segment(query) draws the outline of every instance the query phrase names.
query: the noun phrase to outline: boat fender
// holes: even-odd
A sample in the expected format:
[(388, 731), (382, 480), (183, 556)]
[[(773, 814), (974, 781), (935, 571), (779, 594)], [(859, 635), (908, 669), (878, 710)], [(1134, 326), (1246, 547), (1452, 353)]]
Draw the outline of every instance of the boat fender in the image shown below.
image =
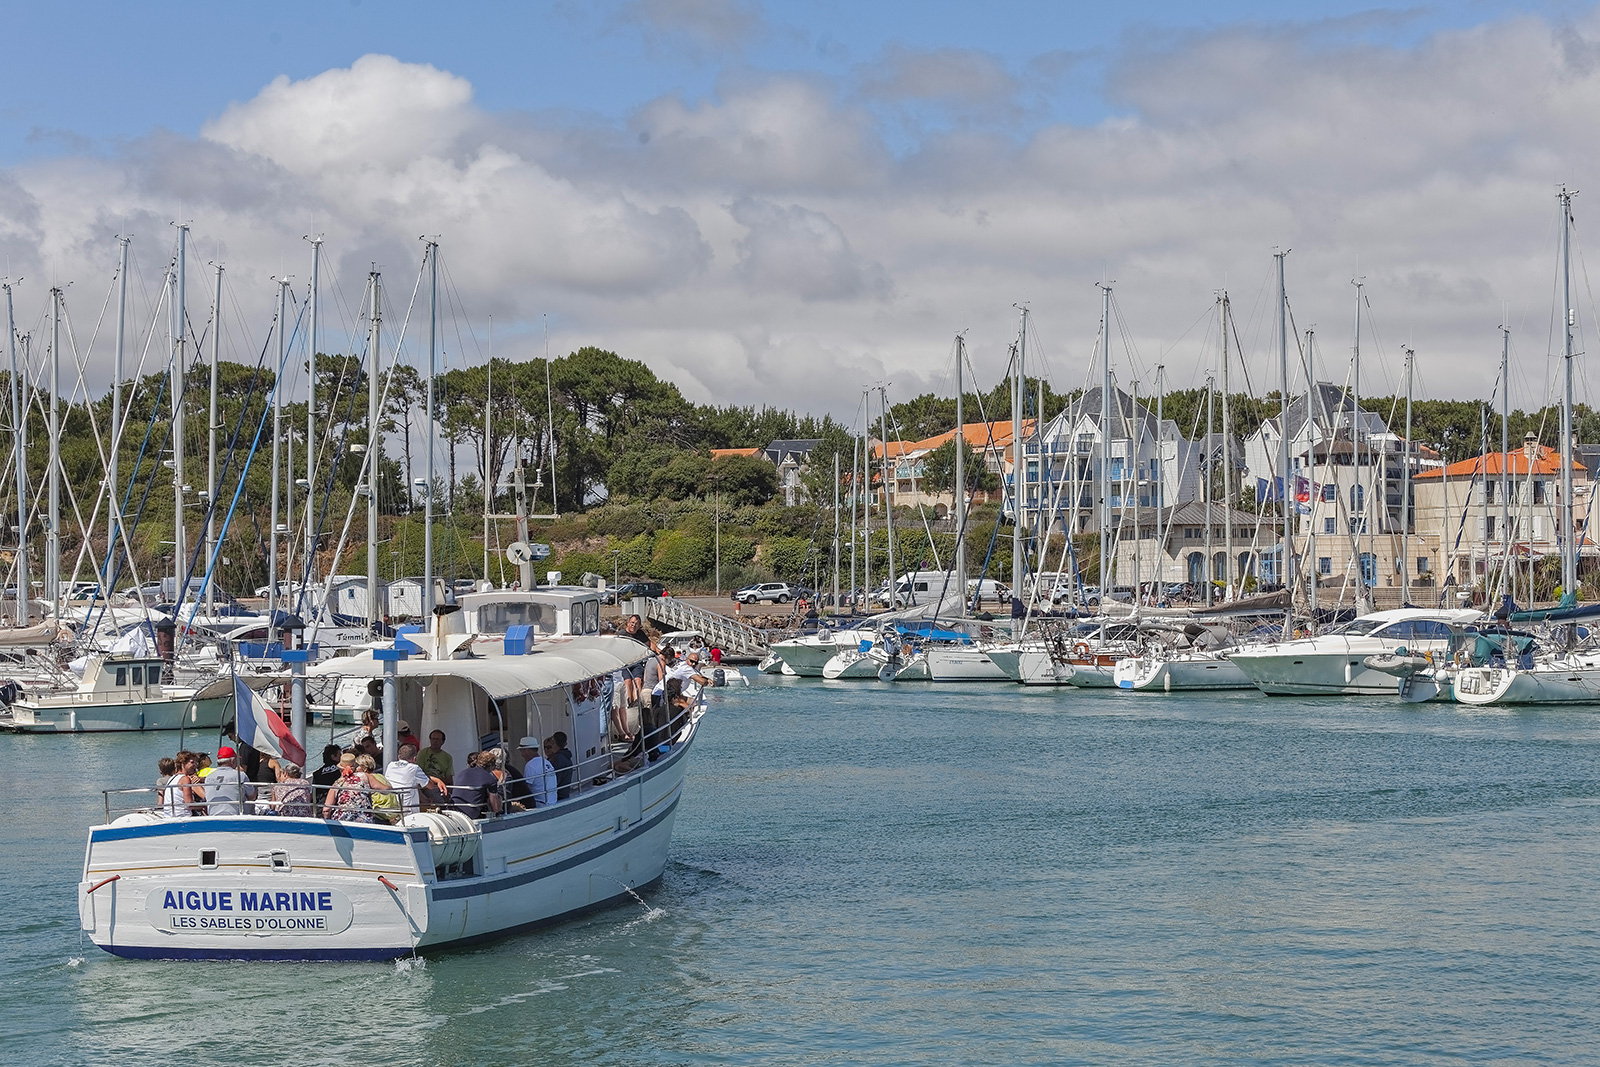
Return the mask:
[(1089, 657), (1091, 650), (1090, 645), (1085, 641), (1080, 640), (1074, 644), (1073, 649), (1075, 655), (1079, 657)]

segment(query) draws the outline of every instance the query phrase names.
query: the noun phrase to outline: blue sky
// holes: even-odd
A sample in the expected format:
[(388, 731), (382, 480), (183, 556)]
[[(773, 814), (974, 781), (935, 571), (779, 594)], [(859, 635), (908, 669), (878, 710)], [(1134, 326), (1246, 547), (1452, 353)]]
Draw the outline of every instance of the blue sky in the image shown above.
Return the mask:
[[(109, 283), (115, 233), (132, 232), (145, 288), (156, 284), (180, 212), (207, 255), (226, 258), (239, 307), (252, 315), (271, 305), (273, 273), (306, 274), (304, 233), (324, 232), (328, 276), (352, 294), (375, 261), (408, 291), (420, 233), (440, 234), (466, 316), (479, 334), (493, 313), (498, 355), (539, 355), (547, 316), (555, 351), (596, 343), (649, 363), (697, 400), (773, 402), (848, 415), (864, 385), (889, 380), (903, 394), (944, 385), (953, 333), (965, 328), (980, 375), (999, 377), (1019, 300), (1033, 304), (1038, 353), (1061, 389), (1083, 384), (1098, 327), (1097, 280), (1113, 278), (1127, 334), (1118, 377), (1149, 381), (1159, 361), (1176, 387), (1198, 384), (1214, 362), (1200, 323), (1216, 289), (1229, 286), (1243, 316), (1260, 307), (1273, 247), (1286, 246), (1297, 323), (1319, 326), (1326, 377), (1343, 378), (1351, 276), (1364, 274), (1374, 307), (1373, 380), (1389, 387), (1401, 342), (1416, 346), (1423, 392), (1444, 396), (1487, 395), (1507, 312), (1526, 368), (1516, 402), (1535, 406), (1547, 396), (1554, 188), (1562, 181), (1600, 193), (1600, 21), (1592, 4), (1475, 2), (1412, 6), (1353, 3), (760, 3), (753, 0), (636, 0), (452, 6), (336, 0), (320, 4), (34, 4), (9, 10), (0, 120), (0, 251), (23, 286), (24, 319), (44, 305), (39, 279), (69, 280), (95, 306)], [(86, 358), (90, 380), (105, 375), (103, 347)], [(1266, 366), (1264, 341), (1246, 354)]]
[[(264, 4), (67, 2), (11, 6), (6, 18), (5, 106), (0, 111), (0, 163), (90, 148), (162, 127), (192, 134), (231, 101), (248, 99), (275, 77), (304, 78), (375, 52), (447, 69), (472, 81), (481, 106), (490, 109), (559, 109), (615, 121), (659, 94), (713, 95), (721, 77), (760, 71), (813, 72), (838, 82), (844, 94), (893, 48), (968, 49), (989, 53), (1026, 86), (1027, 112), (1006, 125), (1020, 134), (1044, 121), (1094, 122), (1119, 110), (1102, 83), (1109, 58), (1122, 50), (1242, 23), (1302, 27), (1332, 45), (1364, 40), (1407, 48), (1438, 29), (1470, 26), (1516, 11), (1540, 11), (1558, 19), (1583, 4), (1472, 1), (1443, 4), (1218, 0), (1203, 4), (1162, 2), (1080, 3), (1018, 2), (882, 2), (744, 3), (737, 0), (685, 0), (653, 4), (554, 2), (441, 4), (363, 0)], [(936, 105), (910, 117), (935, 124), (949, 119)], [(906, 121), (903, 109), (882, 108), (886, 123)]]

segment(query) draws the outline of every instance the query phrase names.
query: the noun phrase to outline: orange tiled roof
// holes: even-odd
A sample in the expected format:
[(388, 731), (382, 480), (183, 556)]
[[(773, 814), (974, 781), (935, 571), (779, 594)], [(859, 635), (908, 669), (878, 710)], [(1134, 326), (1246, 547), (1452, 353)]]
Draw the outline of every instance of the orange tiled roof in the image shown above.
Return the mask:
[(735, 457), (752, 457), (763, 451), (758, 446), (749, 448), (710, 449), (712, 459)]
[[(999, 448), (1009, 448), (1012, 443), (1012, 423), (1008, 420), (991, 423), (967, 423), (962, 428), (962, 433), (970, 447), (981, 452), (987, 447)], [(955, 433), (954, 429), (916, 442), (890, 441), (887, 446), (887, 455), (892, 458), (915, 452), (932, 451), (953, 439)], [(1023, 420), (1023, 435), (1031, 434), (1034, 430), (1034, 420)], [(881, 447), (874, 449), (874, 455), (882, 456), (885, 450)]]
[[(1504, 473), (1524, 476), (1529, 474), (1530, 460), (1523, 449), (1505, 453), (1493, 453), (1456, 462), (1443, 469), (1435, 469), (1418, 473), (1413, 476), (1414, 480), (1443, 479), (1446, 473), (1452, 478), (1466, 479), (1482, 474), (1494, 476)], [(1532, 473), (1538, 475), (1557, 475), (1561, 470), (1559, 450), (1540, 445), (1537, 454), (1532, 461)], [(1573, 463), (1574, 471), (1587, 469), (1575, 457)]]

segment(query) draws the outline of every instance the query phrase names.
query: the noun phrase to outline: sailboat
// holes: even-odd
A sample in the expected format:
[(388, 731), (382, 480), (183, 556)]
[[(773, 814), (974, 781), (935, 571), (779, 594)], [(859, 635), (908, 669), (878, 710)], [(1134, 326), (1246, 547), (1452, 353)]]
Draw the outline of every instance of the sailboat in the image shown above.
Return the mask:
[(1560, 642), (1529, 658), (1525, 650), (1512, 649), (1522, 654), (1505, 657), (1506, 663), (1464, 667), (1451, 678), (1451, 693), (1458, 702), (1477, 705), (1514, 704), (1592, 704), (1600, 701), (1600, 648), (1591, 640), (1578, 642), (1578, 622), (1600, 618), (1600, 605), (1580, 606), (1576, 604), (1578, 539), (1579, 532), (1574, 521), (1573, 464), (1573, 400), (1575, 311), (1572, 300), (1571, 237), (1573, 193), (1563, 186), (1558, 195), (1562, 216), (1562, 255), (1564, 312), (1564, 384), (1560, 433), (1561, 499), (1560, 532), (1563, 602), (1549, 611), (1508, 614), (1507, 623), (1542, 622), (1559, 628)]

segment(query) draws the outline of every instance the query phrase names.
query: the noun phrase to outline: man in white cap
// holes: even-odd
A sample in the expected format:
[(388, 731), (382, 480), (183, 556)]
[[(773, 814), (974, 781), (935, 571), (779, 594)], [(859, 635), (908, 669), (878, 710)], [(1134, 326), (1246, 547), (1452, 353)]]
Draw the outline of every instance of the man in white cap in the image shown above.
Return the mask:
[(521, 780), (511, 787), (512, 797), (532, 806), (539, 807), (555, 804), (557, 798), (557, 781), (554, 767), (541, 753), (541, 741), (536, 737), (524, 736), (519, 743), (519, 752), (525, 763)]
[(209, 815), (238, 815), (243, 813), (243, 798), (248, 797), (253, 799), (255, 795), (255, 785), (246, 782), (237, 765), (237, 753), (231, 746), (223, 745), (217, 751), (218, 766), (203, 780)]

